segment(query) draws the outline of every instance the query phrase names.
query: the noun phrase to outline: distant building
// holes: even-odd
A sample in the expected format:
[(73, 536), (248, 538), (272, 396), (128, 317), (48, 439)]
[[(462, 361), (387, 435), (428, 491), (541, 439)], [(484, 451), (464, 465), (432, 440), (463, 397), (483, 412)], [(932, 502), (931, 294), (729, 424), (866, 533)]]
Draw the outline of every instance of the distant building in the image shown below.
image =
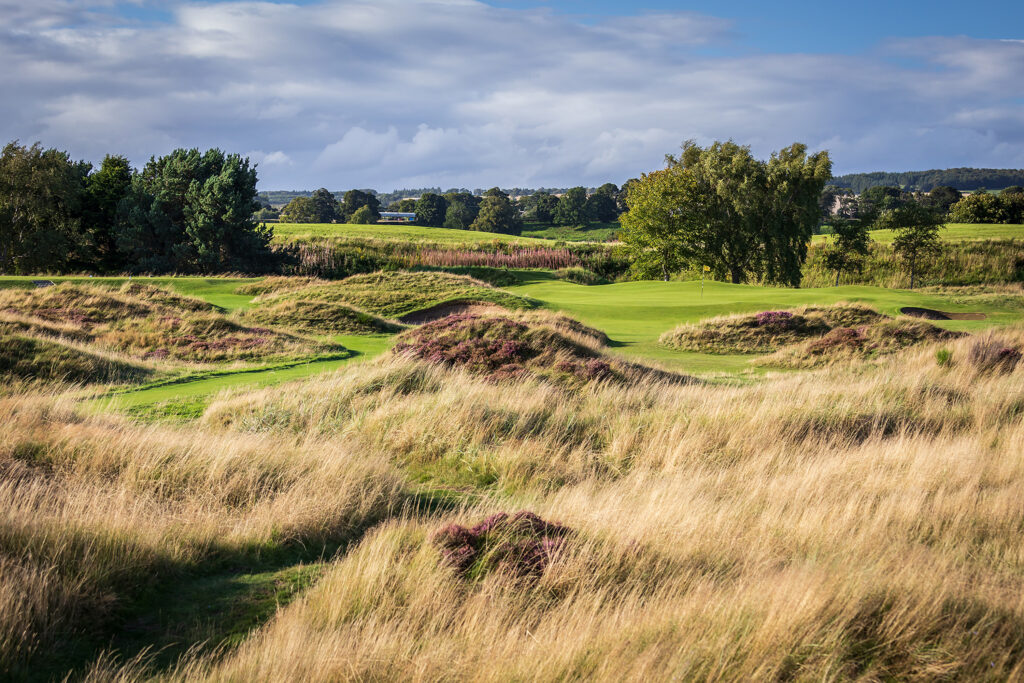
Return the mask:
[(377, 223), (411, 223), (416, 221), (416, 212), (400, 212), (382, 211), (380, 214), (380, 218)]

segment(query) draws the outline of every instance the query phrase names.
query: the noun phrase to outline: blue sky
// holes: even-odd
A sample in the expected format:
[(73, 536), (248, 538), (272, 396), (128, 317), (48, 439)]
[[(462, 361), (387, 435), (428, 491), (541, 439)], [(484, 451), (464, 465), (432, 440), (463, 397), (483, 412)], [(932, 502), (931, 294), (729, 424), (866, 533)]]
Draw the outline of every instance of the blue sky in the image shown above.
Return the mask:
[(40, 141), (96, 162), (107, 152), (125, 154), (137, 164), (179, 146), (219, 147), (249, 155), (260, 167), (261, 188), (462, 186), (560, 186), (617, 182), (661, 166), (663, 156), (689, 137), (704, 142), (732, 137), (763, 156), (796, 140), (831, 152), (836, 173), (960, 166), (1024, 167), (1024, 2), (959, 2), (675, 2), (652, 0), (639, 4), (595, 0), (318, 0), (314, 2), (46, 0), (0, 4), (0, 140)]

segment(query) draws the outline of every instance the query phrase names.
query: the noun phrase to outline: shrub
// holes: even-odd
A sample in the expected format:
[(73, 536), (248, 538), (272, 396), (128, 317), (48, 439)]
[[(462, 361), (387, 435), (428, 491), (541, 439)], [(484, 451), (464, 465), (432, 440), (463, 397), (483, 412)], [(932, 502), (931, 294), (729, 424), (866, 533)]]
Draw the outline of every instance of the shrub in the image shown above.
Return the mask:
[(557, 269), (554, 273), (555, 278), (564, 280), (583, 285), (592, 285), (607, 284), (606, 280), (592, 271), (579, 266)]
[(479, 579), (493, 572), (519, 579), (539, 578), (554, 556), (563, 546), (571, 531), (566, 527), (545, 521), (531, 512), (521, 511), (511, 515), (502, 512), (491, 516), (470, 529), (453, 523), (432, 534), (432, 543), (439, 548), (443, 560), (465, 578)]
[(990, 334), (973, 342), (968, 352), (968, 361), (981, 372), (1008, 373), (1012, 372), (1021, 360), (1022, 355), (1019, 350), (998, 340)]
[(952, 361), (952, 352), (947, 348), (941, 348), (936, 351), (936, 364), (941, 367), (947, 367), (951, 365)]

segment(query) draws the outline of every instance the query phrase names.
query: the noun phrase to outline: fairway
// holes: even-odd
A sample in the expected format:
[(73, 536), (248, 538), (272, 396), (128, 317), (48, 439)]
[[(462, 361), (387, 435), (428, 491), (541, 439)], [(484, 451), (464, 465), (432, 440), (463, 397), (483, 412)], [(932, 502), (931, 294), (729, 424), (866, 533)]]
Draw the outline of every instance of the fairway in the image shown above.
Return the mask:
[[(1011, 239), (1024, 239), (1024, 225), (1014, 224), (954, 224), (947, 224), (940, 232), (940, 237), (946, 241), (961, 241)], [(869, 233), (872, 240), (881, 243), (889, 243), (893, 241), (895, 234), (893, 230), (873, 230)], [(829, 235), (815, 235), (812, 239), (812, 243), (822, 243), (829, 239)]]
[(312, 239), (339, 238), (372, 239), (406, 242), (424, 242), (444, 244), (474, 244), (498, 242), (537, 246), (550, 246), (550, 240), (494, 233), (410, 225), (391, 224), (366, 225), (344, 224), (312, 224), (276, 223), (269, 226), (273, 228), (275, 242), (307, 241)]
[(840, 302), (863, 303), (877, 308), (880, 312), (895, 316), (901, 307), (914, 306), (956, 312), (984, 312), (988, 317), (982, 321), (945, 321), (939, 324), (947, 329), (968, 331), (1020, 321), (1020, 309), (991, 306), (970, 308), (955, 304), (943, 296), (865, 286), (849, 286), (829, 288), (797, 289), (705, 282), (702, 296), (700, 281), (673, 282), (641, 281), (595, 286), (584, 286), (558, 280), (535, 280), (506, 290), (543, 301), (550, 308), (562, 311), (606, 332), (620, 352), (633, 356), (660, 361), (689, 372), (735, 372), (749, 369), (752, 356), (720, 355), (675, 351), (659, 346), (658, 339), (662, 333), (680, 324), (722, 315), (798, 307), (805, 305), (828, 305)]

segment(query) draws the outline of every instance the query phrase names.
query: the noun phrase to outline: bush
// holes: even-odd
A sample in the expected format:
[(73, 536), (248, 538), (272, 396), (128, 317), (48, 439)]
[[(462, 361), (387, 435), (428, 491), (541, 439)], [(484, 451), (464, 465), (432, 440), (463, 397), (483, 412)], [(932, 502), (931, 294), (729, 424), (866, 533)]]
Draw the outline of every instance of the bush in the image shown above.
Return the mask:
[(566, 527), (545, 521), (531, 512), (521, 511), (512, 515), (500, 513), (491, 516), (476, 526), (468, 528), (453, 523), (435, 532), (431, 540), (440, 550), (443, 559), (465, 578), (479, 579), (492, 572), (520, 579), (539, 578), (554, 556), (563, 546), (571, 531)]
[(582, 267), (575, 266), (571, 267), (558, 269), (554, 273), (555, 278), (564, 280), (583, 285), (592, 285), (607, 284), (606, 280), (592, 271)]

